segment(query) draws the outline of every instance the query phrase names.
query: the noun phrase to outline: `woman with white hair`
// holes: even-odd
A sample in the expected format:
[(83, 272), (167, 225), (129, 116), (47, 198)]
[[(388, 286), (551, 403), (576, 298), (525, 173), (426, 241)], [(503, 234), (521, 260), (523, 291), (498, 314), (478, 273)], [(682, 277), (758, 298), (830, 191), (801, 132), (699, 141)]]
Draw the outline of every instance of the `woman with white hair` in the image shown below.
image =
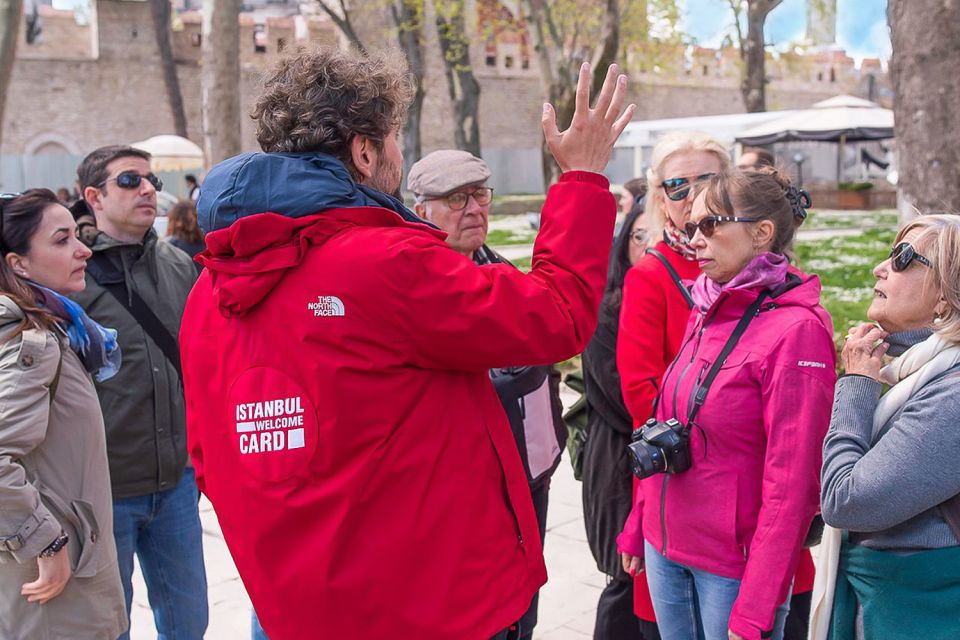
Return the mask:
[[(682, 230), (690, 215), (695, 186), (714, 175), (730, 168), (729, 154), (723, 145), (703, 132), (675, 132), (662, 137), (653, 150), (652, 163), (647, 172), (648, 190), (644, 217), (649, 228), (652, 248), (628, 271), (624, 285), (617, 348), (617, 367), (620, 374), (624, 401), (636, 428), (652, 416), (654, 401), (664, 372), (679, 349), (692, 304), (684, 283), (692, 283), (700, 273), (694, 250), (690, 246), (690, 240)], [(629, 582), (613, 582), (610, 586), (624, 585), (614, 594), (609, 587), (604, 593), (609, 602), (601, 602), (601, 608), (627, 607), (632, 599), (635, 613), (640, 619), (640, 637), (644, 640), (658, 639), (653, 608), (642, 567), (643, 543), (638, 521), (627, 520), (617, 542), (619, 550), (624, 555), (623, 569), (635, 578), (631, 589)]]
[[(851, 329), (842, 352), (845, 373), (836, 386), (833, 413), (824, 448), (821, 496), (823, 518), (828, 525), (820, 554), (811, 631), (813, 640), (865, 638), (946, 640), (960, 637), (960, 619), (957, 615), (960, 588), (960, 403), (960, 216), (943, 214), (921, 216), (900, 230), (889, 257), (875, 268), (874, 298), (866, 315), (874, 322)], [(884, 355), (896, 357), (883, 367)]]

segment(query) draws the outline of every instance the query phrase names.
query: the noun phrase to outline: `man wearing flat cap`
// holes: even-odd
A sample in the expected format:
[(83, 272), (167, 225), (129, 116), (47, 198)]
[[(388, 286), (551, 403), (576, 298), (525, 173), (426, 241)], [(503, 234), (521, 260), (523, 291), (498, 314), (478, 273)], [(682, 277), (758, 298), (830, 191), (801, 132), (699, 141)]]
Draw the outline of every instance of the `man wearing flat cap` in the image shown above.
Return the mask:
[[(439, 150), (428, 154), (412, 166), (408, 178), (408, 189), (416, 195), (415, 213), (434, 224), (447, 234), (446, 244), (479, 265), (495, 265), (490, 268), (516, 270), (510, 262), (484, 244), (488, 229), (488, 219), (493, 189), (486, 184), (492, 173), (483, 160), (463, 150)], [(553, 366), (513, 366), (491, 369), (489, 373), (508, 418), (527, 476), (542, 543), (546, 522), (550, 479), (559, 462), (567, 437), (559, 394), (559, 375)], [(530, 640), (537, 620), (538, 593), (518, 623), (521, 640)]]

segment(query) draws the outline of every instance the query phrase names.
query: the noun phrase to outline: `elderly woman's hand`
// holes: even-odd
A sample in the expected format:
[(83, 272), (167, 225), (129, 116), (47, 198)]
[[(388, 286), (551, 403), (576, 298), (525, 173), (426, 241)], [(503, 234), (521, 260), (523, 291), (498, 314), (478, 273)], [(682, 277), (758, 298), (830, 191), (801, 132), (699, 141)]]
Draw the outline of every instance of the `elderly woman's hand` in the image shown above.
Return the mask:
[(851, 329), (846, 337), (841, 356), (846, 373), (863, 375), (878, 381), (883, 358), (890, 345), (882, 340), (889, 334), (874, 324), (864, 323)]

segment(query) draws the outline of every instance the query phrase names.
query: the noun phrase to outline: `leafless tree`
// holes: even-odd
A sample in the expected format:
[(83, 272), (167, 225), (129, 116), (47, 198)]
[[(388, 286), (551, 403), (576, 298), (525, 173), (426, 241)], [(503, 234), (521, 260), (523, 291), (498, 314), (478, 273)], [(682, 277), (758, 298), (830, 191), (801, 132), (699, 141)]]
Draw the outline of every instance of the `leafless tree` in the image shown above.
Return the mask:
[(463, 0), (435, 0), (435, 6), (438, 37), (453, 113), (455, 147), (480, 156), (479, 110), (481, 87), (474, 75), (470, 58), (470, 40), (466, 30), (464, 11), (466, 6)]
[(0, 145), (2, 145), (2, 139), (5, 107), (16, 54), (18, 30), (21, 23), (23, 7), (22, 0), (0, 0)]
[(889, 69), (894, 92), (895, 133), (899, 158), (898, 170), (902, 217), (911, 217), (909, 213), (914, 207), (922, 213), (937, 210), (960, 213), (960, 181), (957, 176), (960, 165), (960, 150), (955, 133), (960, 122), (960, 86), (955, 79), (960, 63), (960, 4), (950, 0), (889, 0), (887, 11), (891, 34), (892, 56)]
[(212, 165), (241, 152), (240, 68), (239, 61), (239, 26), (240, 0), (205, 0), (202, 35), (203, 56), (202, 65), (202, 103), (204, 126), (204, 144), (207, 162)]
[(170, 0), (149, 0), (153, 25), (160, 57), (161, 67), (176, 134), (182, 137), (187, 137), (187, 122), (182, 94), (174, 58), (170, 33), (171, 21), (171, 7)]
[[(619, 46), (620, 0), (603, 0), (601, 8), (596, 3), (583, 0), (520, 0), (525, 20), (534, 42), (543, 90), (546, 98), (556, 109), (557, 121), (561, 128), (569, 125), (575, 109), (576, 84), (579, 66), (584, 62), (591, 62), (593, 71), (591, 94), (596, 95), (606, 74), (608, 66), (615, 61)], [(544, 143), (542, 147), (543, 181), (548, 186), (558, 179), (560, 171)]]
[[(743, 68), (741, 82), (741, 91), (746, 112), (761, 112), (766, 110), (765, 95), (765, 87), (766, 83), (764, 27), (768, 14), (781, 4), (783, 0), (727, 0), (734, 14), (734, 22)], [(746, 33), (744, 34), (741, 22), (744, 12), (746, 13)]]

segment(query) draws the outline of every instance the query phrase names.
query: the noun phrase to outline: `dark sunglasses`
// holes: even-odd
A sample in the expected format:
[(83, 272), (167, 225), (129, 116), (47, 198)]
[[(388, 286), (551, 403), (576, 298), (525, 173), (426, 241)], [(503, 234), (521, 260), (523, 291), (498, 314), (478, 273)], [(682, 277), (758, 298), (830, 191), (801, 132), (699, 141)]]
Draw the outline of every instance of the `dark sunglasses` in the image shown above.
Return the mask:
[[(685, 199), (690, 193), (691, 183), (688, 178), (680, 177), (678, 178), (672, 178), (664, 180), (661, 185), (667, 197), (673, 201), (680, 201)], [(715, 173), (708, 173), (699, 175), (692, 182), (697, 183), (710, 179)]]
[(0, 252), (6, 254), (6, 245), (3, 239), (4, 222), (3, 211), (6, 204), (14, 200), (22, 195), (21, 193), (0, 193)]
[(917, 253), (910, 243), (906, 242), (902, 242), (894, 247), (889, 254), (889, 258), (891, 262), (891, 267), (894, 272), (901, 272), (907, 269), (914, 260), (929, 268), (933, 268), (931, 262), (925, 257)]
[(722, 223), (729, 222), (758, 222), (759, 218), (738, 216), (727, 216), (709, 215), (697, 222), (687, 222), (684, 226), (684, 231), (688, 237), (692, 240), (698, 229), (704, 237), (709, 238), (713, 236), (717, 226)]
[(125, 172), (118, 174), (115, 178), (111, 178), (97, 185), (99, 187), (104, 185), (108, 182), (114, 181), (121, 189), (136, 189), (141, 185), (141, 181), (145, 179), (153, 186), (156, 191), (161, 191), (163, 186), (162, 180), (152, 172), (145, 175), (142, 175), (135, 172)]

